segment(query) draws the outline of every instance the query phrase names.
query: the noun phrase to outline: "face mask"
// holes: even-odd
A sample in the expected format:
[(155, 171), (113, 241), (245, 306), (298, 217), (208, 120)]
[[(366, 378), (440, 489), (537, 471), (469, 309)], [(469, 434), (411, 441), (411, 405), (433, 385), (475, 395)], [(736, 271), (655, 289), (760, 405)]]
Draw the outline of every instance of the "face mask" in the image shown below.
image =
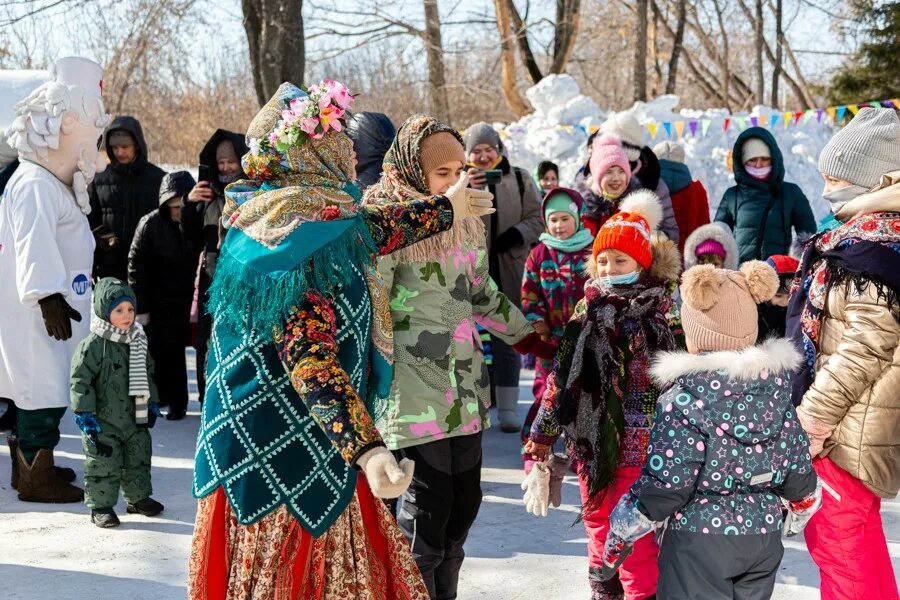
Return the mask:
[(238, 180), (240, 176), (239, 174), (231, 175), (223, 175), (221, 174), (217, 176), (220, 183), (229, 184), (234, 182)]
[(851, 185), (831, 190), (823, 194), (823, 198), (830, 202), (835, 210), (857, 197), (867, 192), (867, 188), (853, 184)]
[(758, 167), (754, 167), (749, 165), (745, 165), (744, 167), (747, 173), (752, 177), (756, 179), (763, 180), (767, 179), (772, 171), (772, 166)]
[(602, 278), (603, 282), (608, 286), (630, 285), (636, 283), (639, 278), (639, 271), (634, 271), (630, 273), (621, 275), (609, 275)]

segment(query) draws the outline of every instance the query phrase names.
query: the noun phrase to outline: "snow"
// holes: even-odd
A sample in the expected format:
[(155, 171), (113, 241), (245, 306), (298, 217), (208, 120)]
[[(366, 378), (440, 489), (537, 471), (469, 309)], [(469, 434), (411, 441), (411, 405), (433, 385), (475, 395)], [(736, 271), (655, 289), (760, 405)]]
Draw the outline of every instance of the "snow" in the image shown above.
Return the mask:
[[(131, 600), (180, 600), (185, 598), (190, 546), (196, 503), (191, 496), (191, 482), (196, 435), (199, 423), (199, 404), (192, 399), (187, 417), (180, 422), (159, 421), (153, 431), (153, 495), (167, 507), (157, 519), (125, 514), (122, 500), (116, 508), (123, 525), (116, 529), (102, 530), (89, 523), (89, 511), (81, 504), (56, 505), (19, 502), (9, 484), (9, 456), (6, 444), (0, 441), (0, 575), (4, 600), (59, 600), (73, 598), (127, 598)], [(466, 544), (466, 557), (460, 580), (460, 597), (517, 600), (540, 597), (570, 600), (588, 597), (586, 540), (581, 524), (574, 525), (579, 509), (578, 485), (575, 476), (568, 476), (563, 490), (563, 505), (542, 519), (526, 513), (521, 501), (522, 466), (517, 435), (503, 434), (497, 428), (488, 430), (484, 436), (483, 505)], [(801, 538), (785, 539), (785, 552), (773, 598), (777, 600), (812, 600), (818, 598), (818, 574)], [(78, 433), (70, 413), (63, 418), (62, 439), (56, 453), (57, 463), (75, 469), (81, 481), (84, 458)], [(895, 570), (900, 574), (900, 501), (884, 501), (882, 515)], [(531, 400), (531, 373), (524, 370), (520, 388), (519, 414), (523, 417)], [(188, 355), (193, 397), (196, 393), (192, 350)]]
[[(817, 167), (818, 154), (836, 130), (826, 117), (819, 123), (813, 115), (785, 128), (780, 111), (773, 107), (757, 106), (750, 112), (730, 114), (724, 109), (699, 110), (679, 107), (679, 97), (665, 94), (649, 102), (636, 102), (630, 109), (644, 128), (644, 142), (650, 146), (666, 139), (677, 139), (674, 122), (685, 121), (684, 131), (680, 141), (685, 148), (686, 162), (694, 177), (703, 183), (709, 194), (712, 217), (724, 192), (734, 181), (726, 166), (726, 157), (740, 132), (738, 117), (745, 117), (749, 126), (751, 117), (756, 117), (775, 137), (784, 155), (787, 180), (798, 184), (810, 201), (817, 219), (829, 212), (828, 202), (821, 198), (823, 183)], [(568, 75), (550, 75), (526, 91), (526, 96), (536, 111), (509, 125), (495, 124), (500, 133), (511, 163), (532, 171), (541, 160), (551, 160), (559, 165), (561, 182), (570, 185), (576, 172), (587, 159), (586, 143), (590, 130), (599, 126), (609, 116), (590, 97), (582, 95), (575, 79)], [(691, 135), (688, 120), (700, 120), (696, 135)], [(645, 126), (653, 121), (658, 129), (654, 140)], [(668, 138), (663, 126), (664, 122), (672, 122), (672, 138)], [(702, 120), (711, 120), (706, 136), (702, 131)], [(778, 116), (778, 122), (770, 128), (772, 113)], [(725, 118), (731, 118), (729, 129), (724, 131)]]
[(35, 89), (50, 79), (50, 72), (43, 70), (0, 70), (0, 169), (16, 157), (16, 153), (6, 143), (5, 129), (15, 120), (15, 105), (26, 97)]

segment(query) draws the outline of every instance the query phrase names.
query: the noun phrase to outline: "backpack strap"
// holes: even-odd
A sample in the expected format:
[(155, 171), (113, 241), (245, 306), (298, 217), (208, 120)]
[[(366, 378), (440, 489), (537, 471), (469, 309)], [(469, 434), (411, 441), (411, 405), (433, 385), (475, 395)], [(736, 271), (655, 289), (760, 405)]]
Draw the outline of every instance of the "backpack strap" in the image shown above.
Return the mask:
[(519, 168), (513, 167), (515, 174), (517, 182), (520, 199), (520, 205), (524, 206), (524, 195), (525, 187), (522, 173)]

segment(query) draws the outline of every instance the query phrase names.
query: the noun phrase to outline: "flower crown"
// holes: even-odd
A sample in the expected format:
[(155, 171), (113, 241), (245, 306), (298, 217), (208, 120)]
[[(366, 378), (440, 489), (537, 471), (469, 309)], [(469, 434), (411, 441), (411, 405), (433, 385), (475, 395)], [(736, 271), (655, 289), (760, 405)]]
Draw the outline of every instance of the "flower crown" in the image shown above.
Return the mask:
[(311, 138), (317, 140), (323, 138), (330, 130), (341, 131), (345, 125), (344, 119), (354, 98), (348, 87), (341, 83), (331, 80), (325, 80), (307, 89), (301, 88), (307, 95), (292, 99), (287, 109), (282, 110), (282, 118), (268, 137), (269, 145), (279, 152), (284, 153), (292, 146), (302, 146)]

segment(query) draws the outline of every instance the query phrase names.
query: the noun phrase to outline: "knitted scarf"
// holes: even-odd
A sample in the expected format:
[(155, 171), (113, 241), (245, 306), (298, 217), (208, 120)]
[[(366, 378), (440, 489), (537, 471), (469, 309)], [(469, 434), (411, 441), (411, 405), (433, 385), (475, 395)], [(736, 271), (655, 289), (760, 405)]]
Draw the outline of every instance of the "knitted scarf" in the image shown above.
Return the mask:
[(92, 313), (90, 327), (90, 331), (101, 338), (129, 346), (129, 384), (128, 395), (135, 397), (135, 415), (137, 424), (146, 424), (148, 420), (148, 402), (150, 394), (149, 382), (147, 370), (147, 351), (148, 347), (147, 338), (142, 326), (138, 323), (134, 323), (128, 330), (123, 330), (116, 327)]
[[(416, 201), (431, 197), (425, 173), (421, 169), (420, 154), (421, 145), (428, 136), (441, 132), (451, 133), (462, 145), (462, 139), (457, 131), (428, 116), (415, 115), (402, 124), (395, 139), (384, 158), (382, 175), (378, 183), (366, 189), (363, 199), (364, 204), (379, 204)], [(460, 220), (455, 220), (451, 229), (405, 248), (392, 252), (391, 257), (402, 263), (426, 262), (444, 254), (448, 249), (459, 246), (466, 242), (477, 244), (485, 243), (485, 227), (480, 217), (468, 217)]]
[(854, 284), (861, 291), (874, 284), (879, 298), (884, 298), (890, 306), (897, 307), (900, 290), (900, 214), (892, 211), (859, 215), (830, 231), (818, 234), (808, 242), (797, 275), (793, 281), (788, 312), (788, 334), (803, 355), (804, 361), (793, 381), (792, 400), (798, 406), (814, 379), (816, 355), (828, 294), (834, 286)]
[(551, 249), (567, 253), (571, 253), (579, 251), (592, 244), (594, 239), (589, 230), (581, 226), (577, 232), (565, 240), (561, 240), (548, 233), (541, 233), (539, 240)]
[[(597, 279), (591, 280), (585, 286), (586, 315), (576, 342), (572, 347), (571, 367), (567, 373), (558, 373), (558, 383), (562, 383), (557, 401), (557, 417), (575, 448), (575, 455), (589, 471), (589, 496), (593, 498), (611, 485), (618, 461), (625, 428), (623, 400), (627, 390), (628, 369), (631, 358), (638, 352), (668, 351), (675, 349), (675, 340), (667, 319), (667, 313), (673, 303), (666, 281), (653, 277), (646, 277), (631, 286), (604, 287)], [(642, 339), (645, 347), (636, 347), (635, 339)], [(565, 359), (557, 355), (560, 365)]]

